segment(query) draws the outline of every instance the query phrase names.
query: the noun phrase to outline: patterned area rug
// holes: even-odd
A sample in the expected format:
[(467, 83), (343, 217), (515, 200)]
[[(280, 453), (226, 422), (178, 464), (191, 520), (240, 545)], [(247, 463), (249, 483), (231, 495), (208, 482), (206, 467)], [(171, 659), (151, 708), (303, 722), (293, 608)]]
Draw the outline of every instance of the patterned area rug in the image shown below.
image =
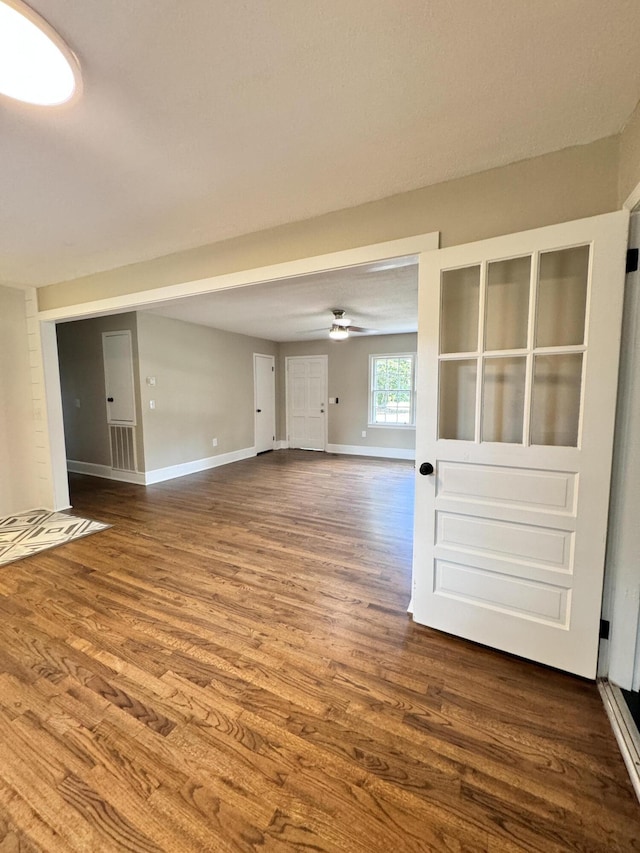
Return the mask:
[(0, 519), (0, 566), (88, 535), (110, 527), (109, 525), (60, 512), (52, 512), (44, 510), (34, 510)]

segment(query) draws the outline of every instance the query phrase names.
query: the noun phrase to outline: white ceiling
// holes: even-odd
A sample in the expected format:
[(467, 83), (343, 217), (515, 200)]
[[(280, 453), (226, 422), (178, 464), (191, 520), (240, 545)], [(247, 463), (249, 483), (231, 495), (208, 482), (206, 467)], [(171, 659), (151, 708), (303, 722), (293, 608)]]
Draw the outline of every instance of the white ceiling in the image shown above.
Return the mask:
[(369, 334), (383, 334), (415, 332), (417, 328), (417, 308), (418, 278), (415, 257), (307, 275), (285, 280), (265, 283), (176, 300), (149, 309), (152, 313), (228, 331), (280, 342), (326, 339), (333, 319), (332, 309), (343, 309), (353, 325), (367, 328)]
[(323, 213), (613, 134), (620, 130), (640, 97), (640, 2), (634, 0), (250, 0), (31, 0), (31, 5), (56, 28), (80, 58), (85, 92), (76, 104), (41, 110), (0, 98), (0, 282), (44, 284), (126, 264)]

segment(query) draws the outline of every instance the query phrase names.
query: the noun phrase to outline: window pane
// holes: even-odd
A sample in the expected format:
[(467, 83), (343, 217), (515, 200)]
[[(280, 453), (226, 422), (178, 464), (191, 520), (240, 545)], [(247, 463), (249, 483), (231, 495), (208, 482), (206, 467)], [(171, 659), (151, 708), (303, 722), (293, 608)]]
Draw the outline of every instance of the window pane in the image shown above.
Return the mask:
[(504, 358), (489, 358), (484, 361), (484, 386), (482, 428), (482, 440), (489, 442), (522, 443), (523, 439), (524, 405), (526, 365), (526, 357), (508, 357)]
[(388, 407), (389, 413), (394, 415), (394, 422), (401, 424), (410, 424), (411, 416), (410, 406), (411, 408), (410, 392), (406, 391), (390, 392)]
[(399, 378), (398, 371), (398, 359), (391, 359), (387, 362), (388, 366), (388, 382), (387, 387), (390, 389), (397, 389), (399, 386), (398, 382)]
[(468, 352), (476, 351), (478, 347), (479, 298), (480, 266), (475, 266), (459, 269), (442, 271), (441, 303), (440, 353)]
[(541, 355), (535, 357), (532, 408), (531, 441), (535, 445), (577, 446), (580, 408), (582, 375), (582, 353)]
[(375, 389), (387, 387), (387, 376), (388, 372), (386, 359), (376, 358), (374, 362), (374, 379), (373, 388)]
[(473, 441), (475, 437), (475, 416), (477, 359), (464, 359), (463, 360), (445, 361), (440, 361), (439, 394), (439, 438)]
[(521, 349), (527, 346), (531, 261), (531, 256), (490, 263), (488, 267), (487, 300), (485, 328), (485, 350)]
[(537, 315), (536, 346), (557, 346), (583, 344), (584, 340), (585, 320), (589, 258), (589, 245), (574, 248), (545, 253), (540, 256), (540, 266)]
[(382, 356), (373, 358), (372, 383), (372, 402), (371, 423), (395, 425), (412, 425), (413, 383), (413, 356)]

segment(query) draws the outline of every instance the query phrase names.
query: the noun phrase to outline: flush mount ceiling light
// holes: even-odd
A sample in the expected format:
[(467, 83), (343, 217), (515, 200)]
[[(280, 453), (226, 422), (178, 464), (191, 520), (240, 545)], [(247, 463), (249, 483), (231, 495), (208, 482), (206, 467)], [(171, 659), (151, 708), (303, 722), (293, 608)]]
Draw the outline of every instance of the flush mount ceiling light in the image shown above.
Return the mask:
[(0, 94), (31, 104), (46, 106), (59, 105), (69, 101), (80, 88), (80, 71), (74, 55), (61, 38), (49, 24), (20, 0), (0, 0)]

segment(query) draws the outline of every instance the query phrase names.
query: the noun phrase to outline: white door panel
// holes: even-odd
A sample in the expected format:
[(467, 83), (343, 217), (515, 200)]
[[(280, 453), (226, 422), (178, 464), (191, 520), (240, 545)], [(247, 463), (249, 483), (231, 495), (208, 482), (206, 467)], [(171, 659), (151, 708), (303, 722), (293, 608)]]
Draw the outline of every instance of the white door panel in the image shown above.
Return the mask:
[(276, 410), (275, 399), (275, 357), (254, 353), (254, 391), (255, 413), (255, 446), (257, 454), (274, 449), (275, 438), (275, 414)]
[(434, 464), (434, 474), (416, 477), (416, 521), (414, 543), (414, 618), (420, 623), (588, 677), (595, 677), (603, 574), (628, 216), (622, 212), (429, 253), (420, 261), (417, 460)]
[(103, 353), (107, 414), (108, 424), (135, 425), (136, 420), (131, 332), (127, 330), (102, 333)]
[(286, 362), (287, 388), (287, 414), (289, 447), (324, 451), (326, 444), (327, 362), (326, 356), (306, 356), (304, 357), (287, 357)]

